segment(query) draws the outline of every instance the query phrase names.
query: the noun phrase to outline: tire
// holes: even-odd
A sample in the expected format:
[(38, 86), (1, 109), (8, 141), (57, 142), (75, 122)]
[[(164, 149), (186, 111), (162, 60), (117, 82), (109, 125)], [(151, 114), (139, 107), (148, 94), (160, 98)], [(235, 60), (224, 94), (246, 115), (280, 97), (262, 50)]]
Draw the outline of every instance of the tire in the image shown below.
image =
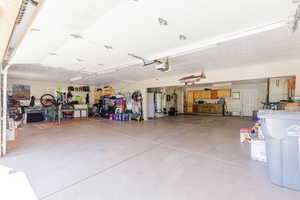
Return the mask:
[(54, 96), (50, 94), (45, 94), (43, 95), (42, 95), (40, 99), (40, 103), (45, 107), (49, 107), (54, 106), (56, 105), (56, 101)]

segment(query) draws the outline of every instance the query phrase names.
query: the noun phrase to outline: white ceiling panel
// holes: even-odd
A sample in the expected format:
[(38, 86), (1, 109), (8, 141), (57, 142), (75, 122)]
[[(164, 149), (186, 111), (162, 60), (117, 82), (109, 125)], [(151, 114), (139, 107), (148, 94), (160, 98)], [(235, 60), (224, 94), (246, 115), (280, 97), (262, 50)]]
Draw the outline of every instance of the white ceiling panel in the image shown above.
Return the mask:
[[(41, 31), (29, 31), (13, 59), (11, 64), (37, 65), (47, 67), (61, 68), (69, 70), (94, 73), (105, 70), (115, 69), (119, 71), (112, 73), (108, 73), (91, 76), (87, 79), (96, 82), (104, 82), (110, 80), (140, 80), (151, 77), (172, 75), (178, 73), (199, 71), (204, 68), (208, 70), (243, 65), (268, 60), (292, 57), (294, 53), (283, 49), (299, 48), (297, 42), (292, 48), (288, 38), (290, 31), (287, 27), (251, 36), (226, 42), (217, 42), (217, 47), (174, 57), (183, 51), (197, 49), (203, 44), (210, 43), (218, 38), (223, 38), (248, 31), (254, 27), (260, 27), (265, 25), (288, 20), (294, 14), (296, 6), (292, 0), (285, 1), (279, 0), (267, 0), (263, 1), (257, 0), (229, 0), (225, 1), (213, 0), (209, 1), (199, 0), (136, 0), (87, 0), (83, 1), (77, 0), (47, 0), (32, 27)], [(131, 53), (148, 58), (160, 58), (170, 55), (173, 66), (172, 72), (162, 74), (151, 67), (147, 68), (136, 67), (141, 62), (127, 55)], [(268, 52), (268, 45), (278, 49), (275, 54)], [(163, 26), (159, 24), (159, 18), (165, 19), (169, 25)], [(256, 45), (261, 45), (261, 54), (257, 55)], [(179, 34), (186, 36), (186, 40), (179, 40)], [(73, 33), (83, 38), (76, 38), (69, 36)], [(281, 41), (274, 43), (273, 37)], [(106, 49), (105, 45), (111, 46), (113, 49)], [(272, 36), (269, 40), (266, 36)]]
[(83, 0), (85, 1), (77, 0), (46, 0), (40, 12), (31, 27), (40, 31), (29, 31), (18, 49), (17, 53), (13, 60), (14, 63), (41, 63), (49, 54), (49, 52), (55, 52), (65, 44), (68, 40), (72, 39), (70, 34), (79, 34), (91, 26), (110, 9), (120, 2), (120, 0)]

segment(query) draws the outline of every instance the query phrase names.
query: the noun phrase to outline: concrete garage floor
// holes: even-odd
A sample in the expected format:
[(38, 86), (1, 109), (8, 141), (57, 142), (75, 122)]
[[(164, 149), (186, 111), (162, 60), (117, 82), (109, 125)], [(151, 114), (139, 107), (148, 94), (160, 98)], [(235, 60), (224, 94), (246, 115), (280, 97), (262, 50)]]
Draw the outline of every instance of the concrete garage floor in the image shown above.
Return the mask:
[(123, 122), (104, 120), (84, 122), (69, 127), (41, 130), (36, 128), (31, 124), (23, 128), (17, 141), (9, 145), (11, 149), (6, 158), (0, 159), (0, 163), (18, 170), (23, 171), (27, 174), (34, 189), (40, 199), (53, 200), (147, 200), (197, 200), (201, 199), (218, 200), (253, 200), (300, 199), (300, 192), (290, 190), (272, 185), (267, 178), (265, 164), (250, 159), (250, 146), (239, 143), (239, 127), (250, 127), (254, 123), (248, 119), (215, 117), (187, 116), (178, 116), (146, 121), (141, 123), (135, 122)]

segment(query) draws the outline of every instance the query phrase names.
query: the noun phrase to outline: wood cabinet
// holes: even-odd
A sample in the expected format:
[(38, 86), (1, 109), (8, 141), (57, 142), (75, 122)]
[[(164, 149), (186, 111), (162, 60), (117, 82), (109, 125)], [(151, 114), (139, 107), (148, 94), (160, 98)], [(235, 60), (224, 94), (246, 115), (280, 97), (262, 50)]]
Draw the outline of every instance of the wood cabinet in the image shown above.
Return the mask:
[(202, 100), (209, 99), (218, 99), (222, 97), (230, 97), (231, 95), (231, 90), (229, 89), (221, 89), (217, 90), (202, 90), (190, 91), (187, 93), (193, 93), (193, 98), (196, 99), (204, 99)]
[(203, 98), (204, 99), (211, 99), (211, 90), (204, 90), (203, 92), (202, 90)]
[(218, 99), (218, 90), (211, 90), (211, 99)]
[(194, 99), (210, 99), (211, 97), (211, 91), (209, 90), (201, 90), (197, 91), (193, 91), (194, 95)]
[(231, 95), (231, 90), (229, 89), (219, 89), (221, 90), (217, 90), (217, 92), (218, 98), (225, 97), (230, 97)]
[(101, 98), (102, 94), (102, 91), (95, 91), (94, 94), (94, 103), (98, 103)]
[(102, 96), (107, 95), (111, 95), (115, 94), (115, 90), (113, 89), (109, 89), (111, 90), (105, 90), (95, 91), (94, 94), (94, 103), (98, 103), (99, 101), (102, 97)]
[(219, 89), (217, 90), (199, 90), (189, 91), (187, 92), (186, 101), (186, 112), (191, 113), (219, 113), (219, 114), (223, 112), (223, 110), (221, 108), (222, 106), (218, 104), (215, 105), (217, 106), (211, 106), (215, 104), (202, 104), (201, 106), (195, 105), (194, 104), (195, 100), (201, 100), (214, 99), (218, 99), (224, 97), (230, 97), (231, 95), (231, 90), (229, 89)]
[(103, 90), (102, 93), (104, 95), (111, 95), (115, 94), (115, 90), (113, 89), (109, 89), (111, 90)]
[(224, 113), (224, 105), (222, 104), (194, 104), (193, 107), (193, 112), (195, 113), (212, 114), (223, 115)]
[(194, 92), (193, 91), (189, 91), (187, 94), (187, 110), (186, 111), (190, 113), (194, 112), (193, 111), (194, 97)]

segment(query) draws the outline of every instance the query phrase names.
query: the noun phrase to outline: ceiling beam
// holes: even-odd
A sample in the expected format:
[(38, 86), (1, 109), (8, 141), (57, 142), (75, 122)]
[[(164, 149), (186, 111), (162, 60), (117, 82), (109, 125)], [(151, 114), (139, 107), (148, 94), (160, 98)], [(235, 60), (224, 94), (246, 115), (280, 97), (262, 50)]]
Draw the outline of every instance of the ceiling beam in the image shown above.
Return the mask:
[(0, 41), (0, 62), (3, 64), (5, 52), (7, 51), (9, 42), (12, 36), (13, 31), (18, 14), (22, 4), (22, 0), (13, 0), (15, 1), (7, 0), (3, 0), (1, 4), (0, 5), (0, 36), (1, 34)]

